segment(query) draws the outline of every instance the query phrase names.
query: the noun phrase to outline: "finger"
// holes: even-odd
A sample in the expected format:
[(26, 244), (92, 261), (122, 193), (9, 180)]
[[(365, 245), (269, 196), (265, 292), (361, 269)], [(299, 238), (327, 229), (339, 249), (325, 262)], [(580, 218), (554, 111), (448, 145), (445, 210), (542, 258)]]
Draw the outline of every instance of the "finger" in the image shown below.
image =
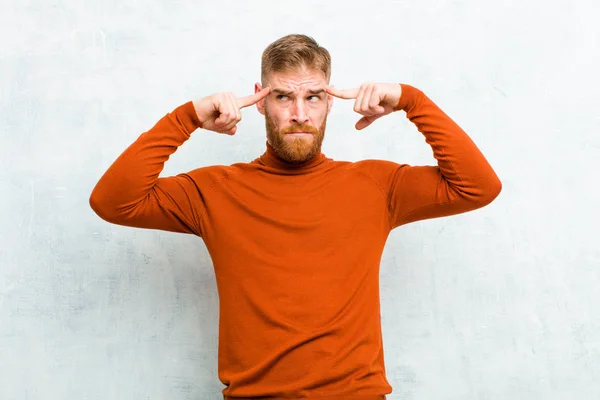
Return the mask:
[(226, 126), (235, 120), (237, 113), (236, 109), (233, 105), (232, 107), (232, 103), (229, 98), (234, 96), (232, 95), (234, 94), (224, 93), (221, 100), (221, 106), (218, 108), (221, 114), (216, 122), (220, 127)]
[(228, 131), (230, 130), (238, 124), (239, 120), (237, 117), (237, 112), (239, 112), (233, 104), (234, 99), (232, 95), (232, 98), (228, 99), (229, 101), (229, 105), (227, 113), (228, 116), (226, 121), (222, 129), (224, 131)]
[[(228, 120), (225, 124), (222, 129), (223, 130), (227, 131), (231, 129), (239, 123), (239, 121), (235, 115), (235, 113), (233, 117), (228, 119)], [(234, 110), (233, 112), (235, 112)]]
[(362, 118), (356, 123), (355, 127), (357, 130), (361, 130), (367, 127), (373, 123), (376, 120), (382, 116), (383, 115), (374, 115), (370, 116), (366, 116)]
[(361, 130), (365, 128), (371, 124), (371, 121), (368, 119), (371, 118), (366, 116), (362, 118), (356, 123), (355, 127), (357, 130)]
[(268, 95), (270, 91), (270, 87), (265, 87), (260, 91), (252, 95), (251, 95), (237, 99), (237, 105), (239, 109), (250, 106), (257, 103), (258, 102), (263, 99)]
[(353, 110), (358, 113), (361, 114), (362, 114), (362, 108), (361, 110), (362, 104), (362, 103), (365, 93), (365, 86), (363, 85), (361, 85), (359, 94), (358, 95), (355, 102)]
[(232, 134), (237, 130), (237, 123), (234, 121), (231, 122), (221, 129), (221, 131), (225, 133)]
[(233, 135), (235, 134), (237, 130), (237, 126), (232, 126), (234, 127), (228, 130), (222, 129), (217, 131), (220, 133), (228, 135)]
[(385, 112), (385, 108), (381, 105), (381, 103), (384, 99), (385, 95), (382, 96), (381, 92), (377, 89), (377, 85), (373, 85), (374, 87), (372, 94), (370, 99), (369, 108), (375, 112), (375, 113), (380, 114)]
[(225, 123), (226, 117), (225, 113), (227, 109), (226, 96), (223, 94), (218, 94), (214, 102), (213, 103), (213, 107), (217, 116), (214, 121), (215, 125), (221, 126)]
[(237, 102), (236, 98), (232, 93), (229, 97), (228, 95), (229, 104), (231, 109), (234, 113), (234, 117), (236, 121), (236, 123), (240, 121), (242, 118), (241, 112), (239, 108), (237, 106)]
[(219, 116), (215, 121), (215, 125), (216, 125), (221, 129), (228, 124), (231, 120), (231, 119), (229, 115), (228, 107), (226, 108), (224, 107), (223, 111), (221, 111)]
[(237, 126), (237, 121), (235, 120), (233, 120), (228, 122), (221, 128), (219, 129), (222, 131), (228, 131), (232, 129), (233, 127)]
[(374, 111), (370, 109), (370, 105), (373, 93), (374, 87), (374, 85), (368, 85), (365, 90), (364, 96), (363, 96), (361, 104), (362, 112), (363, 114), (372, 115), (374, 114)]
[(361, 88), (343, 90), (337, 89), (330, 86), (326, 86), (326, 92), (331, 95), (342, 99), (354, 99), (358, 96), (360, 89)]

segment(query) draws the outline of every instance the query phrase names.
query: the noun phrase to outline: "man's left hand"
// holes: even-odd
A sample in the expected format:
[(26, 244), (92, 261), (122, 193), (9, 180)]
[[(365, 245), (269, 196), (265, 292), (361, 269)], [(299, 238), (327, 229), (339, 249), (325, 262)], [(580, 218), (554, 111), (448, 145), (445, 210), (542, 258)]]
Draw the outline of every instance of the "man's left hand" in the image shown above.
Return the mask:
[(362, 130), (368, 126), (377, 119), (391, 113), (399, 102), (402, 92), (401, 85), (396, 83), (363, 83), (360, 88), (343, 90), (336, 89), (328, 85), (326, 91), (331, 95), (343, 99), (356, 99), (354, 107), (354, 111), (364, 116), (357, 122), (355, 126), (357, 130)]

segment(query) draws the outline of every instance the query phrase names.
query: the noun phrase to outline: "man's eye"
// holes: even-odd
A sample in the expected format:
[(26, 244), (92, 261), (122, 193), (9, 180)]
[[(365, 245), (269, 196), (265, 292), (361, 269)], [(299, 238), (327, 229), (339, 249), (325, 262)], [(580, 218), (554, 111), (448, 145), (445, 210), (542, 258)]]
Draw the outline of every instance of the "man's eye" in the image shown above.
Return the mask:
[(316, 99), (315, 100), (315, 101), (320, 99), (319, 96), (315, 95), (311, 96), (310, 95), (309, 99), (312, 98)]
[(288, 97), (284, 95), (278, 95), (277, 98), (281, 100), (282, 100), (283, 97)]

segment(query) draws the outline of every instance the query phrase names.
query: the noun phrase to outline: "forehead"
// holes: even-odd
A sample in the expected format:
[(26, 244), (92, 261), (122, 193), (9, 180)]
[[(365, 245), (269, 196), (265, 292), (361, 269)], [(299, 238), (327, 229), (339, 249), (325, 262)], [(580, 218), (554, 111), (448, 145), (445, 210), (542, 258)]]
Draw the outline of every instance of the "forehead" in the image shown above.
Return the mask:
[(313, 70), (294, 70), (296, 71), (280, 72), (274, 72), (268, 75), (268, 84), (270, 84), (272, 88), (277, 88), (292, 91), (296, 91), (300, 92), (312, 89), (318, 89), (325, 88), (327, 84), (326, 78), (324, 72)]

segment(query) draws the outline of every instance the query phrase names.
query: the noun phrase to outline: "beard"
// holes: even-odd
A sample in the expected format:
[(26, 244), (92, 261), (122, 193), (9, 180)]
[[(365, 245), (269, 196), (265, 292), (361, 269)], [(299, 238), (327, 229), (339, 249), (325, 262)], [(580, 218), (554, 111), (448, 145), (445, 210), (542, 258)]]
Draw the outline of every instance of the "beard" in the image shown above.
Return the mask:
[[(287, 162), (294, 164), (300, 164), (311, 159), (320, 151), (326, 129), (327, 115), (325, 117), (322, 124), (319, 128), (302, 124), (294, 124), (287, 128), (279, 130), (278, 131), (269, 113), (267, 107), (265, 107), (265, 117), (267, 137), (277, 156)], [(305, 132), (310, 133), (313, 137), (294, 137), (291, 135), (287, 135), (287, 132)]]

